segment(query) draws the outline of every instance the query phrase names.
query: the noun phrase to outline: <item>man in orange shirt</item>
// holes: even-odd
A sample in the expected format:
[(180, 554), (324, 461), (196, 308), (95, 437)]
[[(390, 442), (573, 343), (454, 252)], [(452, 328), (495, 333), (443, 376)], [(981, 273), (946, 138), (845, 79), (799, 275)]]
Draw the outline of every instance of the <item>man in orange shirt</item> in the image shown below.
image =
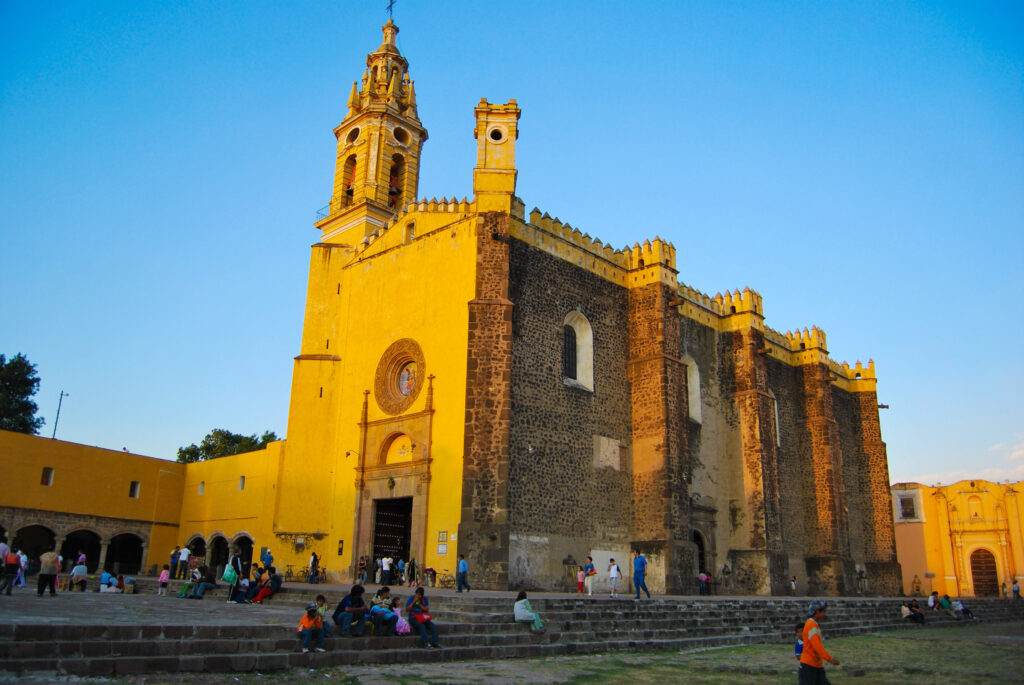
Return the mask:
[(320, 652), (324, 652), (323, 645), (324, 634), (322, 622), (316, 604), (307, 604), (305, 613), (300, 620), (298, 625), (297, 632), (302, 642), (302, 653), (308, 653), (311, 641), (315, 639), (315, 651)]
[(840, 664), (839, 660), (831, 656), (822, 644), (821, 631), (817, 623), (826, 615), (826, 603), (821, 600), (814, 600), (811, 604), (808, 612), (809, 616), (803, 627), (803, 649), (800, 656), (800, 665), (798, 673), (798, 685), (830, 685), (823, 666), (823, 661), (827, 661), (836, 666)]

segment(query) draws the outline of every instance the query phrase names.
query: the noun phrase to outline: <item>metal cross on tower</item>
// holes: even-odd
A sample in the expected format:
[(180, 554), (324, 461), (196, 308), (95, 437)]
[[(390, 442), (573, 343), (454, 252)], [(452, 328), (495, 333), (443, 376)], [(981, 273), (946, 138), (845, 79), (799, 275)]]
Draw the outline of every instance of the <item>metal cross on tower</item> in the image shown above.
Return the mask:
[(393, 10), (396, 0), (388, 0), (388, 5), (387, 3), (386, 9), (389, 15), (389, 19), (393, 19)]

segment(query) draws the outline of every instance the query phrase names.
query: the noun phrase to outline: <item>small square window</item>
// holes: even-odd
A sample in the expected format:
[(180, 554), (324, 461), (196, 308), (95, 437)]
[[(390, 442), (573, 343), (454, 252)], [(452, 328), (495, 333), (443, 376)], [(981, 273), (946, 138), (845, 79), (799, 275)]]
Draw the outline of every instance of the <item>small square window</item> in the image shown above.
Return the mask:
[(53, 480), (54, 469), (51, 467), (43, 467), (42, 472), (41, 481), (41, 485), (46, 486), (52, 486)]
[(138, 498), (140, 489), (140, 481), (131, 481), (130, 485), (129, 494), (129, 498)]
[(915, 499), (912, 497), (900, 497), (901, 511), (901, 518), (906, 519), (912, 519), (917, 518), (916, 512)]
[(240, 490), (244, 490), (245, 486), (245, 476), (241, 476), (239, 477), (238, 488)]
[(201, 495), (200, 496), (204, 494), (205, 486), (205, 481), (201, 481), (199, 484), (198, 489), (198, 495)]

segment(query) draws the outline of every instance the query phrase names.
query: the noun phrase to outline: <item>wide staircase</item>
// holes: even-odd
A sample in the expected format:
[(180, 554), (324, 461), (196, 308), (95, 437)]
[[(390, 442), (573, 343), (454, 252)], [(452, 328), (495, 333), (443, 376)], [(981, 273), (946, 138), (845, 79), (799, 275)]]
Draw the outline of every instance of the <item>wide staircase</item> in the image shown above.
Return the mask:
[[(431, 595), (431, 607), (441, 638), (442, 649), (422, 649), (416, 626), (408, 636), (325, 639), (326, 653), (301, 653), (294, 628), (305, 604), (318, 594), (318, 589), (289, 589), (272, 601), (273, 612), (224, 605), (222, 591), (203, 604), (148, 596), (133, 609), (131, 596), (111, 596), (87, 601), (115, 601), (140, 614), (138, 624), (84, 619), (62, 625), (7, 621), (0, 626), (0, 675), (41, 674), (104, 676), (160, 672), (242, 672), (352, 665), (516, 658), (626, 651), (673, 651), (764, 642), (791, 643), (796, 623), (803, 619), (808, 602), (807, 598), (658, 598), (636, 602), (632, 599), (531, 598), (531, 604), (545, 622), (546, 634), (532, 635), (526, 625), (512, 621), (512, 592), (506, 597), (467, 595), (453, 596)], [(828, 637), (914, 627), (899, 620), (900, 599), (845, 598), (829, 600), (828, 617), (822, 626)], [(971, 599), (967, 606), (984, 622), (1024, 620), (1024, 602)], [(158, 623), (152, 619), (163, 605), (201, 608), (213, 624), (190, 623), (172, 617)], [(954, 618), (928, 610), (928, 625), (955, 623)], [(332, 605), (340, 598), (327, 593)]]

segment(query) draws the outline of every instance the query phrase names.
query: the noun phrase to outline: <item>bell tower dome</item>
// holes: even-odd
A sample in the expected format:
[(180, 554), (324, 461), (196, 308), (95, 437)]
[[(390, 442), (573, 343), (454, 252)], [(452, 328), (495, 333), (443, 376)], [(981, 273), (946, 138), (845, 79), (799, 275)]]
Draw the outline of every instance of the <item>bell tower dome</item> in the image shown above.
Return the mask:
[(337, 157), (331, 201), (315, 225), (323, 231), (323, 241), (355, 243), (381, 226), (417, 197), (420, 154), (428, 135), (418, 118), (414, 85), (408, 74), (408, 63), (396, 46), (398, 28), (390, 18), (383, 28), (383, 43), (368, 56), (361, 82), (354, 82), (348, 101), (348, 114), (334, 131), (337, 141)]

